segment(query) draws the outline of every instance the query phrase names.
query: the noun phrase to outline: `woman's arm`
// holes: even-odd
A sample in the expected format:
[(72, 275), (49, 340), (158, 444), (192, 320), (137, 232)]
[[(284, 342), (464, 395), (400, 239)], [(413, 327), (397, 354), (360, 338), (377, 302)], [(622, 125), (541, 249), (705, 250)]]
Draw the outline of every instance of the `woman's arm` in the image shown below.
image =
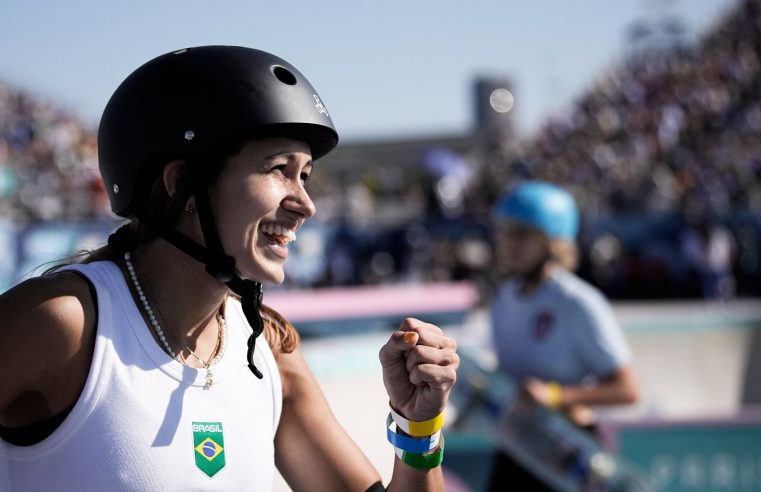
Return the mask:
[(619, 405), (635, 403), (639, 397), (639, 389), (632, 365), (625, 365), (595, 384), (587, 385), (570, 385), (561, 387), (560, 400), (561, 406), (571, 406), (580, 404), (589, 405)]
[(586, 424), (590, 417), (588, 407), (599, 405), (621, 405), (635, 403), (639, 397), (639, 386), (632, 366), (628, 364), (621, 367), (608, 376), (593, 384), (587, 385), (560, 385), (535, 379), (529, 379), (523, 385), (523, 390), (535, 401), (545, 406), (564, 411), (577, 423)]
[[(283, 384), (283, 409), (276, 437), (276, 463), (280, 472), (294, 491), (329, 491), (342, 490), (363, 492), (382, 478), (363, 453), (346, 433), (334, 416), (313, 375), (300, 352), (297, 350), (289, 354), (278, 354), (277, 359)], [(443, 336), (437, 327), (415, 320), (407, 319), (381, 350), (380, 357), (391, 404), (405, 418), (416, 421), (424, 421), (436, 416), (444, 409), (459, 360), (455, 352), (455, 341)], [(443, 479), (440, 467), (425, 471), (415, 469), (395, 458), (394, 472), (388, 490), (410, 491), (443, 490)], [(393, 447), (388, 444), (389, 460), (394, 453)], [(368, 425), (384, 425), (369, 421)]]
[(0, 386), (0, 424), (9, 427), (21, 427), (59, 414), (75, 402), (87, 378), (94, 344), (95, 310), (86, 282), (72, 273), (61, 272), (44, 277), (28, 280), (0, 296), (0, 373), (9, 375)]
[[(335, 418), (314, 376), (299, 350), (289, 353), (281, 353), (276, 357), (283, 385), (283, 404), (280, 422), (275, 440), (275, 459), (279, 471), (294, 491), (365, 491), (374, 483), (380, 481), (379, 474)], [(383, 425), (379, 423), (368, 423), (368, 425)]]
[[(456, 352), (456, 343), (452, 338), (446, 337), (438, 327), (409, 317), (403, 321), (398, 332), (393, 334), (387, 344), (381, 349), (380, 358), (383, 367), (384, 381), (390, 400), (390, 405), (403, 417), (411, 421), (422, 422), (435, 418), (444, 411), (452, 387), (456, 380), (456, 371), (459, 364), (459, 357)], [(388, 491), (444, 491), (443, 475), (440, 466), (425, 470), (416, 469), (400, 461), (398, 456), (395, 461), (392, 479), (388, 487)]]

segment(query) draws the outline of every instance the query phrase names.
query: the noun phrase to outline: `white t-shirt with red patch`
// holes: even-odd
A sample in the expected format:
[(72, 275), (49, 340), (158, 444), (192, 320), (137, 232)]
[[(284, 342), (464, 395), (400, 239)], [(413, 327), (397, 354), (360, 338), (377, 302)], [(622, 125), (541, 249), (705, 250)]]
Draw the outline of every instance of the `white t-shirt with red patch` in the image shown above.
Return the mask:
[(611, 374), (631, 359), (630, 349), (609, 303), (597, 289), (571, 272), (559, 267), (552, 271), (549, 278), (534, 292), (527, 295), (520, 294), (520, 283), (516, 280), (507, 280), (499, 289), (491, 305), (492, 337), (500, 368), (519, 383), (529, 377), (566, 384), (577, 384), (590, 379), (600, 379)]

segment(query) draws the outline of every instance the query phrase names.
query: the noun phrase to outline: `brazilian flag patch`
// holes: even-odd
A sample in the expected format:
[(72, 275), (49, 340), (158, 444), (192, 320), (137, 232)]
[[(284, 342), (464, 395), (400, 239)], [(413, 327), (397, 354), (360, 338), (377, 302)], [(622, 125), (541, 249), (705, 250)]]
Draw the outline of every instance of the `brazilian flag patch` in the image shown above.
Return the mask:
[(195, 459), (196, 466), (205, 474), (211, 478), (225, 466), (226, 462), (225, 457), (223, 431), (221, 422), (192, 422), (193, 435), (194, 439)]

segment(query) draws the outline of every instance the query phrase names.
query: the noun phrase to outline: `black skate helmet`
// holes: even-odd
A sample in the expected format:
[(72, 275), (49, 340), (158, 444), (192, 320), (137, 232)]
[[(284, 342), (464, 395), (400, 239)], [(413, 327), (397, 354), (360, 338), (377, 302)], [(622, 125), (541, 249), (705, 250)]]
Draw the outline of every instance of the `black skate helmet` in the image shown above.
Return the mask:
[(99, 167), (109, 195), (112, 211), (121, 216), (129, 214), (138, 170), (160, 155), (187, 159), (191, 165), (214, 165), (214, 157), (234, 150), (249, 138), (274, 136), (287, 137), (306, 142), (311, 148), (313, 159), (321, 158), (336, 146), (338, 137), (330, 116), (317, 93), (306, 78), (291, 65), (277, 56), (256, 49), (228, 46), (205, 46), (180, 50), (157, 57), (137, 69), (115, 90), (103, 113), (98, 134)]
[[(247, 140), (259, 137), (286, 137), (308, 143), (315, 160), (331, 151), (337, 144), (338, 136), (329, 114), (320, 97), (305, 77), (285, 60), (264, 51), (234, 46), (205, 46), (184, 49), (162, 55), (142, 65), (123, 81), (109, 100), (103, 113), (98, 132), (99, 167), (115, 214), (125, 217), (133, 215), (157, 234), (178, 248), (206, 265), (206, 270), (241, 296), (244, 312), (254, 331), (249, 342), (249, 368), (261, 379), (261, 374), (252, 363), (256, 337), (264, 330), (259, 310), (262, 292), (260, 283), (240, 278), (235, 271), (234, 260), (223, 251), (213, 218), (208, 197), (209, 176), (215, 175), (213, 168), (238, 151)], [(137, 181), (147, 167), (162, 165), (171, 159), (183, 159), (188, 166), (206, 246), (202, 246), (150, 214), (146, 209)]]

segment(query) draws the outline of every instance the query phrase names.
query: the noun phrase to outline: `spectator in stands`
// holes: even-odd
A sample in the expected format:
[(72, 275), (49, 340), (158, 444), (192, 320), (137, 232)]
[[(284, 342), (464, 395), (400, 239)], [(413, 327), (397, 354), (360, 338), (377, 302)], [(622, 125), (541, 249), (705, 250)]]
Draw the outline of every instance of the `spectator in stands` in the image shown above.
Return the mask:
[(725, 299), (733, 297), (735, 293), (735, 280), (732, 266), (736, 250), (735, 242), (731, 234), (725, 226), (718, 221), (702, 218), (696, 221), (688, 222), (680, 236), (680, 256), (687, 263), (689, 273), (697, 281), (702, 297), (709, 299)]

